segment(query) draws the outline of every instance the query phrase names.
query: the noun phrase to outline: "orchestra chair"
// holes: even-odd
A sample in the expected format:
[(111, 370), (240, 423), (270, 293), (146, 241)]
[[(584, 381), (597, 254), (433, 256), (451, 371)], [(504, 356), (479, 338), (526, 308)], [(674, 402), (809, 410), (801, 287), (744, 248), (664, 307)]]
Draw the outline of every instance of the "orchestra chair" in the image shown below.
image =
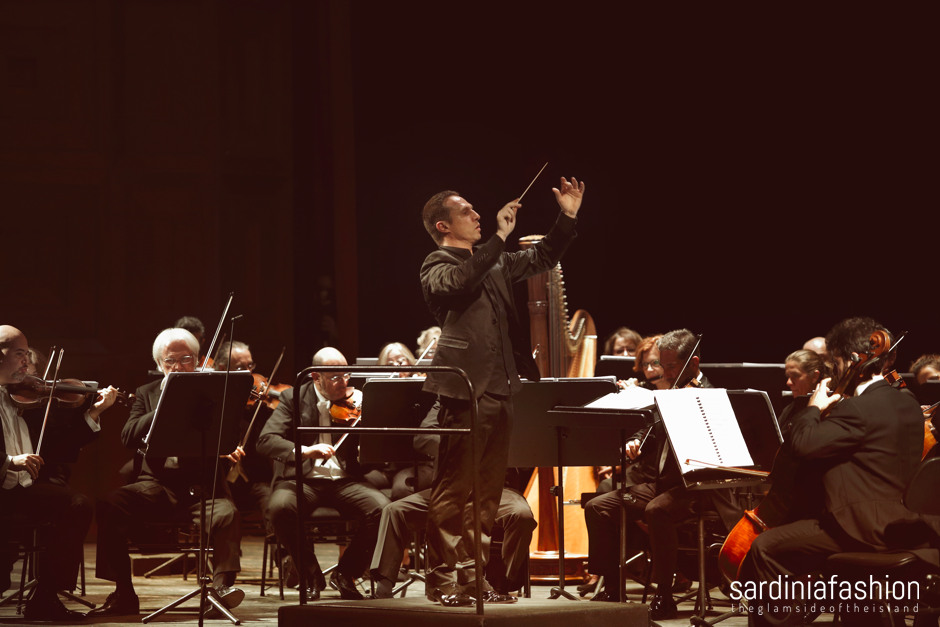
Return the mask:
[[(39, 537), (41, 528), (50, 526), (50, 523), (37, 524), (15, 513), (0, 516), (0, 527), (9, 533), (2, 541), (8, 551), (16, 556), (14, 562), (22, 560), (18, 590), (0, 601), (0, 606), (17, 602), (17, 615), (22, 615), (26, 604), (36, 583), (36, 555), (42, 548)], [(82, 557), (79, 568), (79, 596), (64, 590), (57, 593), (66, 600), (77, 602), (91, 609), (95, 604), (82, 598), (85, 594), (85, 580), (84, 559)]]
[[(129, 537), (128, 546), (129, 553), (144, 556), (156, 556), (165, 555), (166, 559), (142, 575), (148, 579), (180, 562), (183, 581), (188, 580), (188, 575), (198, 567), (198, 559), (200, 548), (200, 528), (190, 518), (188, 512), (178, 520), (168, 521), (144, 521)], [(210, 568), (211, 564), (212, 548), (207, 547)]]
[[(878, 552), (847, 552), (831, 555), (825, 564), (824, 577), (836, 576), (842, 581), (869, 581), (869, 577), (882, 582), (887, 577), (889, 581), (918, 582), (921, 594), (918, 602), (913, 625), (917, 627), (936, 626), (940, 612), (940, 557), (935, 549), (927, 549), (929, 561), (911, 551), (901, 550), (891, 550)], [(903, 497), (905, 506), (914, 513), (933, 516), (940, 515), (940, 501), (937, 497), (940, 492), (940, 458), (929, 458), (922, 462), (907, 488)], [(903, 614), (893, 612), (894, 607), (889, 600), (875, 600), (888, 611), (877, 613), (881, 619), (878, 625), (904, 627), (905, 618)], [(900, 536), (910, 538), (912, 534), (922, 535), (936, 548), (938, 539), (935, 533), (925, 526), (898, 528)], [(861, 625), (867, 617), (871, 622), (871, 614), (856, 615), (845, 613), (837, 617), (845, 625)]]
[[(341, 551), (347, 546), (355, 534), (358, 526), (356, 519), (342, 516), (338, 510), (330, 507), (317, 506), (304, 523), (306, 542), (312, 546), (319, 544), (335, 544), (339, 546)], [(261, 596), (265, 596), (265, 592), (268, 587), (266, 573), (272, 569), (275, 561), (287, 553), (273, 534), (265, 538), (262, 557), (262, 563)], [(284, 601), (284, 583), (287, 576), (282, 570), (278, 563), (278, 574), (279, 598)], [(334, 564), (322, 569), (323, 574), (327, 576), (338, 567)]]
[(700, 494), (693, 504), (694, 514), (679, 524), (679, 570), (698, 585), (695, 589), (677, 595), (674, 588), (674, 596), (677, 604), (695, 597), (692, 624), (701, 624), (708, 611), (715, 609), (709, 590), (718, 586), (723, 579), (717, 569), (718, 554), (727, 535), (720, 516), (708, 505), (704, 494)]

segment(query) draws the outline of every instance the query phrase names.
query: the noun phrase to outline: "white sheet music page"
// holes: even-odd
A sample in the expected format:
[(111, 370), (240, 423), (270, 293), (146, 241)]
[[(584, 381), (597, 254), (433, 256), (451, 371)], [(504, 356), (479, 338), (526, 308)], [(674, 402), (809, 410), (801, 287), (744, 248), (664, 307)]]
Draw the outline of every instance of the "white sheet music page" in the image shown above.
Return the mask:
[(629, 387), (604, 395), (584, 406), (591, 408), (620, 409), (626, 410), (643, 408), (652, 405), (654, 401), (653, 392), (644, 388), (638, 387)]
[(716, 465), (746, 467), (754, 465), (725, 389), (710, 389), (688, 388), (678, 390), (658, 390), (654, 392), (655, 401), (663, 420), (681, 469), (682, 474), (708, 466), (694, 462), (686, 463), (689, 459)]

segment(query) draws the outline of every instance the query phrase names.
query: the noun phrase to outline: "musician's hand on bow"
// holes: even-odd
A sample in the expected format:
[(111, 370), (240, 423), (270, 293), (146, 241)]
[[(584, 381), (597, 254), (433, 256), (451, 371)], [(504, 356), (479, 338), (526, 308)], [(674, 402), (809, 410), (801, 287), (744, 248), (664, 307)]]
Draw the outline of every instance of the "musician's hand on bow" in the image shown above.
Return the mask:
[(31, 478), (36, 479), (44, 462), (39, 455), (31, 454), (22, 454), (11, 457), (11, 467), (21, 470), (26, 470), (29, 474)]
[(566, 215), (572, 218), (576, 217), (582, 202), (583, 195), (585, 188), (584, 182), (579, 183), (575, 177), (572, 177), (570, 183), (565, 177), (561, 177), (561, 184), (560, 188), (552, 188), (553, 193), (560, 208)]
[(521, 205), (517, 199), (508, 203), (501, 208), (497, 215), (497, 235), (505, 241), (514, 229), (516, 224), (516, 214)]
[(246, 454), (242, 446), (237, 446), (235, 450), (231, 453), (227, 455), (221, 455), (220, 458), (227, 459), (233, 463), (237, 463), (241, 461), (246, 455)]
[(819, 382), (810, 397), (808, 405), (818, 408), (823, 413), (827, 408), (841, 400), (842, 396), (838, 394), (829, 395), (829, 389), (828, 384), (831, 379), (827, 378)]
[(639, 455), (641, 451), (640, 448), (640, 444), (641, 444), (639, 439), (635, 439), (627, 443), (626, 448), (626, 453), (630, 460), (635, 460)]
[(332, 457), (336, 454), (334, 447), (327, 444), (320, 443), (315, 445), (302, 447), (302, 454), (304, 458), (311, 459), (328, 459)]

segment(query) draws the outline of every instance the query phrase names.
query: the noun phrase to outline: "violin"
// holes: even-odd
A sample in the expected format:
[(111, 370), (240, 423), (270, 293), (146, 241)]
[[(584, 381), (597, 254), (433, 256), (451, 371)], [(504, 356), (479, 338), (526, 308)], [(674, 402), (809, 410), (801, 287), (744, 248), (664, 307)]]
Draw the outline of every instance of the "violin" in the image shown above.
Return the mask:
[(350, 425), (358, 420), (361, 416), (361, 403), (356, 403), (353, 396), (353, 389), (348, 387), (349, 395), (344, 399), (337, 401), (331, 401), (329, 409), (332, 421), (338, 425)]
[[(727, 536), (719, 553), (719, 568), (728, 581), (736, 581), (743, 561), (757, 535), (766, 530), (786, 522), (793, 507), (793, 495), (797, 490), (797, 472), (800, 460), (794, 458), (787, 447), (780, 447), (770, 474), (771, 485), (770, 489), (759, 505), (752, 510), (746, 510), (743, 517)], [(869, 338), (869, 351), (853, 355), (851, 364), (832, 391), (832, 394), (841, 394), (843, 398), (852, 395), (861, 379), (862, 366), (870, 359), (880, 357), (889, 352), (890, 337), (885, 330), (875, 330)], [(834, 404), (821, 413), (824, 417)]]
[[(87, 385), (78, 379), (62, 379), (55, 381), (47, 380), (31, 375), (27, 375), (22, 382), (7, 387), (14, 404), (23, 409), (33, 409), (41, 406), (47, 401), (55, 383), (54, 397), (60, 407), (73, 408), (81, 406), (90, 394), (98, 394), (102, 388)], [(116, 402), (128, 407), (132, 404), (135, 396), (118, 390)]]
[(246, 406), (250, 409), (254, 407), (259, 400), (272, 410), (276, 408), (280, 401), (280, 396), (283, 391), (291, 388), (290, 384), (270, 384), (267, 378), (258, 373), (252, 373), (253, 381), (253, 386)]

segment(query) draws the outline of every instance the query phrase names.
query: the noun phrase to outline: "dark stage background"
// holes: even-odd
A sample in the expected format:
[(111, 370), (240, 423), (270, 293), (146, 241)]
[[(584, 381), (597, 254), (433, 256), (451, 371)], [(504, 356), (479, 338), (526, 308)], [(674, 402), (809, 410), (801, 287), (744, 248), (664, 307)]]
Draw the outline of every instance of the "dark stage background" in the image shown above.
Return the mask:
[[(589, 310), (601, 336), (624, 324), (648, 334), (685, 326), (704, 335), (704, 362), (775, 362), (846, 315), (871, 314), (895, 331), (910, 330), (899, 359), (904, 368), (920, 353), (940, 350), (934, 312), (936, 180), (936, 50), (921, 30), (929, 21), (914, 13), (793, 11), (757, 12), (751, 7), (611, 8), (610, 3), (408, 3), (264, 0), (3, 0), (0, 4), (0, 196), (4, 224), (2, 322), (17, 325), (41, 351), (54, 344), (67, 348), (63, 374), (133, 388), (146, 382), (153, 336), (183, 314), (197, 315), (214, 330), (228, 292), (235, 291), (236, 336), (250, 343), (261, 372), (268, 372), (283, 345), (288, 356), (278, 380), (290, 380), (320, 345), (335, 343), (349, 356), (374, 356), (387, 340), (414, 344), (419, 331), (433, 323), (421, 299), (417, 270), (433, 244), (420, 225), (419, 210), (430, 195), (447, 187), (462, 192), (482, 215), (484, 237), (493, 233), (496, 209), (519, 194), (545, 160), (550, 166), (525, 198), (514, 237), (547, 231), (557, 211), (550, 189), (561, 176), (576, 176), (588, 184), (576, 241), (563, 261), (570, 309)], [(91, 494), (116, 485), (115, 469), (130, 455), (119, 446), (122, 409), (106, 414), (103, 437), (82, 460), (76, 482)]]

